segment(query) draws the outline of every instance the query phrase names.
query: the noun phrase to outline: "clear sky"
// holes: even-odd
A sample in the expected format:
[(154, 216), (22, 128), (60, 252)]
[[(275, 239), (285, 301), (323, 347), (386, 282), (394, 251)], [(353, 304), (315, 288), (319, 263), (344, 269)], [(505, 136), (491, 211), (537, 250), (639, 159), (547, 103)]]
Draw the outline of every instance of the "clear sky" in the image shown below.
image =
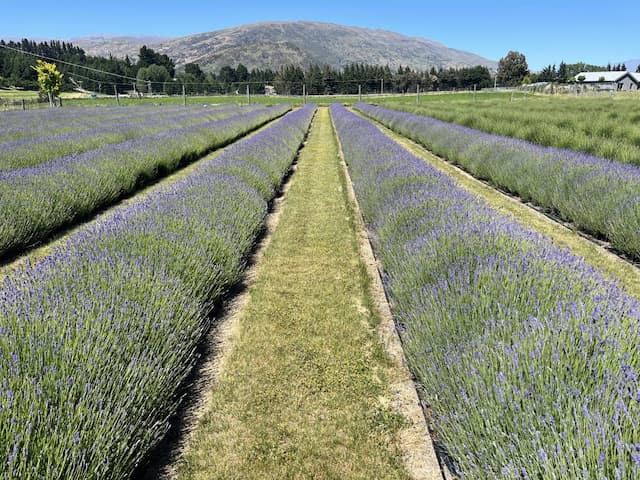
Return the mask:
[(307, 20), (383, 29), (437, 41), (450, 47), (472, 52), (497, 61), (510, 50), (517, 50), (525, 54), (531, 69), (538, 70), (548, 64), (583, 61), (596, 64), (615, 63), (640, 57), (640, 3), (636, 0), (605, 1), (577, 0), (498, 1), (476, 0), (443, 0), (437, 1), (393, 0), (363, 2), (340, 0), (255, 1), (249, 0), (204, 1), (188, 0), (140, 0), (100, 2), (57, 0), (32, 0), (24, 3), (13, 0), (3, 0), (0, 9), (0, 38), (68, 39), (95, 34), (181, 36), (262, 21), (283, 20)]

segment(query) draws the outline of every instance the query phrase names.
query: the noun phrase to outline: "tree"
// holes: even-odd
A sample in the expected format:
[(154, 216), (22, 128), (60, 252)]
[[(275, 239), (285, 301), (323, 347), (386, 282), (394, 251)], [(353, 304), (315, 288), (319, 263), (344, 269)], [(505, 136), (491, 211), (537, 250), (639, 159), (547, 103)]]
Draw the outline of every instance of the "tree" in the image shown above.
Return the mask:
[(637, 73), (640, 73), (640, 64), (639, 64), (636, 70)]
[(537, 81), (544, 82), (552, 82), (556, 80), (558, 74), (557, 74), (555, 65), (549, 65), (541, 70), (538, 76)]
[(505, 85), (513, 86), (521, 84), (523, 79), (529, 72), (528, 66), (524, 54), (516, 51), (509, 51), (506, 56), (500, 59), (498, 67), (498, 81)]
[(37, 73), (38, 83), (40, 90), (47, 93), (50, 107), (53, 107), (53, 98), (59, 95), (62, 89), (63, 81), (63, 74), (59, 72), (55, 64), (42, 61), (43, 60), (37, 60), (36, 65), (32, 67)]
[(185, 63), (185, 69), (184, 73), (192, 75), (199, 82), (203, 82), (205, 78), (205, 75), (198, 63)]
[(139, 51), (139, 58), (137, 64), (138, 68), (143, 68), (155, 65), (163, 66), (172, 78), (175, 74), (175, 64), (173, 60), (166, 55), (155, 52), (154, 50), (143, 45)]
[[(153, 64), (151, 66), (145, 67), (139, 69), (137, 75), (137, 87), (138, 91), (142, 92), (146, 91), (150, 93), (148, 88), (150, 84), (162, 84), (162, 91), (166, 93), (165, 83), (172, 82), (172, 78), (167, 71), (165, 67)], [(159, 87), (155, 88), (159, 90)]]
[(567, 70), (567, 66), (565, 62), (563, 61), (562, 60), (558, 68), (557, 75), (557, 80), (562, 83), (566, 82), (568, 78)]

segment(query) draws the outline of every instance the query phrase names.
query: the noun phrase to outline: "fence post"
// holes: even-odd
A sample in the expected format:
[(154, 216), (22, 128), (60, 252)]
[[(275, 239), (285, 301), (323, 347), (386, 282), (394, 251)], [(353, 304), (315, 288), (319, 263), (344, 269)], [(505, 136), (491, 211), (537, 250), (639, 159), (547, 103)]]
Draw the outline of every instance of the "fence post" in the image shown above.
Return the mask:
[(363, 101), (362, 100), (361, 85), (358, 85), (358, 91), (359, 101)]
[(26, 103), (24, 97), (22, 100), (21, 98), (21, 102), (22, 110), (26, 110)]
[(187, 107), (186, 106), (187, 104), (186, 91), (184, 83), (182, 84), (182, 88), (183, 106)]
[(419, 103), (419, 84), (417, 84), (416, 87), (416, 105), (420, 104)]
[(114, 91), (117, 105), (119, 106), (120, 104), (119, 95), (117, 90), (117, 86), (115, 84), (114, 87)]

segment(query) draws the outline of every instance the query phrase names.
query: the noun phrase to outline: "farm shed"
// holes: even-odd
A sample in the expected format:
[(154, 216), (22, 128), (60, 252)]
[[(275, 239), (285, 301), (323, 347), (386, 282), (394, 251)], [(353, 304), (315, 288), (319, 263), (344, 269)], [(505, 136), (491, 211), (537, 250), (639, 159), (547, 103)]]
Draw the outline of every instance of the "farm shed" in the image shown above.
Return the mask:
[(580, 84), (598, 90), (614, 90), (621, 91), (636, 90), (640, 89), (640, 74), (627, 71), (602, 71), (598, 72), (581, 72), (573, 78)]

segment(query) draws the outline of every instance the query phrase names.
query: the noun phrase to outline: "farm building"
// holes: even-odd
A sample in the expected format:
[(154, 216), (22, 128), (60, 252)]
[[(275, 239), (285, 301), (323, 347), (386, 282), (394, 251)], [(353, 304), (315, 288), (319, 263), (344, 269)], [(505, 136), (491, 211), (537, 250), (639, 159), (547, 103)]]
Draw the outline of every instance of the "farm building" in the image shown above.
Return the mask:
[(573, 78), (580, 84), (598, 90), (614, 90), (621, 91), (636, 90), (640, 89), (640, 73), (635, 73), (627, 71), (602, 71), (598, 72), (581, 72)]

